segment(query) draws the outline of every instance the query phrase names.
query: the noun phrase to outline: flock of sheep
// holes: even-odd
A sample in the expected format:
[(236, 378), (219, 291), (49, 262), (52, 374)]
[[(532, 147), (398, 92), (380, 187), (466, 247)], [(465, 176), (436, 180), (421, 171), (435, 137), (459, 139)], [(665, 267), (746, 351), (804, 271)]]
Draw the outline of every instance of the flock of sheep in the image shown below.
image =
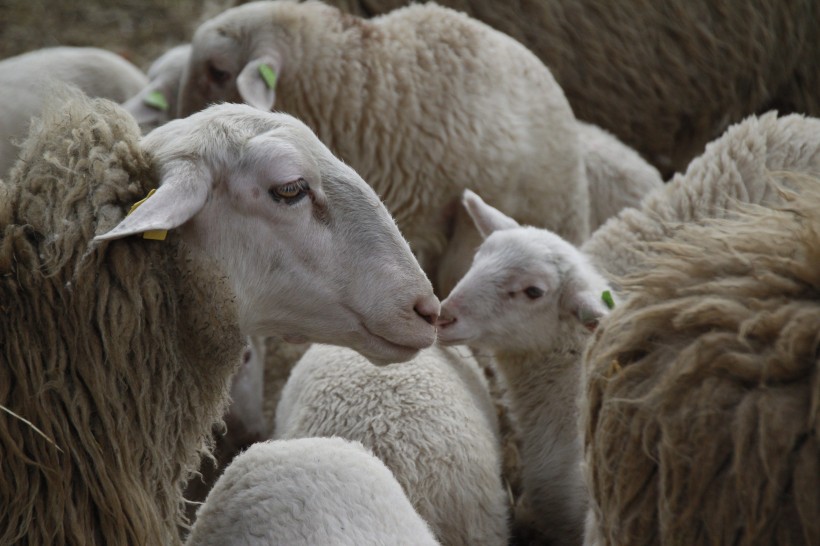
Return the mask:
[[(818, 6), (798, 1), (744, 6), (728, 2), (670, 2), (666, 12), (628, 2), (540, 0), (519, 11), (485, 0), (441, 2), (455, 6), (362, 2), (264, 1), (236, 6), (201, 24), (188, 44), (171, 49), (144, 73), (120, 57), (100, 49), (59, 47), (0, 60), (0, 544), (265, 544), (820, 545), (820, 120), (802, 114), (820, 115)], [(197, 470), (219, 443), (220, 475), (192, 509)], [(298, 357), (283, 349), (284, 342), (314, 343)], [(740, 19), (749, 27), (742, 35), (723, 32)], [(763, 113), (772, 106), (801, 114)], [(613, 27), (635, 43), (617, 42)]]

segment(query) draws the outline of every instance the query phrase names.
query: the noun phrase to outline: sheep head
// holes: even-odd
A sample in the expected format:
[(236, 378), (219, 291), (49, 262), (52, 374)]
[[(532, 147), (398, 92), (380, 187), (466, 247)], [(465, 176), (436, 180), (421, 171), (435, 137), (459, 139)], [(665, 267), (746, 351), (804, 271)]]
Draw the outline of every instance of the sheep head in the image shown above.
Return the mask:
[(236, 293), (242, 330), (248, 335), (279, 335), (287, 339), (346, 345), (379, 362), (406, 361), (435, 340), (434, 322), (440, 307), (429, 283), (391, 217), (372, 189), (350, 168), (337, 159), (304, 124), (288, 115), (263, 112), (244, 105), (222, 104), (165, 125), (151, 132), (141, 143), (158, 170), (160, 185), (156, 193), (107, 233), (97, 236), (96, 240), (115, 239), (152, 230), (178, 229), (183, 241), (219, 260)]
[(475, 256), (471, 267), (443, 303), (439, 325), (439, 341), (445, 344), (467, 344), (499, 351), (518, 351), (550, 349), (565, 336), (593, 329), (599, 319), (608, 313), (608, 307), (602, 296), (609, 286), (574, 246), (548, 230), (523, 226), (486, 203), (474, 193), (466, 189), (462, 202), (484, 239)]

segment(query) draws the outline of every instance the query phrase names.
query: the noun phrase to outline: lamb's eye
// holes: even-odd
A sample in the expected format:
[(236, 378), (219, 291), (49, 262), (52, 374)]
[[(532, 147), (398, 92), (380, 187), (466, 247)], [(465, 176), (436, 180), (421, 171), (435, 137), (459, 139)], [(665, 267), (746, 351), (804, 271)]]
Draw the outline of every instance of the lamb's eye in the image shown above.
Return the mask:
[(208, 65), (208, 74), (210, 79), (214, 82), (218, 84), (222, 84), (226, 82), (230, 77), (230, 73), (226, 71), (220, 69), (216, 67), (210, 62)]
[(525, 289), (524, 292), (528, 298), (532, 299), (536, 299), (541, 297), (545, 294), (544, 290), (534, 286), (530, 286)]
[(269, 193), (273, 200), (278, 202), (283, 201), (288, 204), (294, 204), (303, 198), (308, 192), (310, 188), (308, 184), (304, 179), (300, 178), (298, 180), (270, 188)]

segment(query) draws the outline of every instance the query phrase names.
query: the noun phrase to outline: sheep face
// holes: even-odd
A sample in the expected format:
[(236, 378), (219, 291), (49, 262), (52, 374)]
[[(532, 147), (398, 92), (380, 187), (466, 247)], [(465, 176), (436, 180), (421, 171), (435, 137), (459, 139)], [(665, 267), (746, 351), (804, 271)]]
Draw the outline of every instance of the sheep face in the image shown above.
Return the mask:
[(292, 40), (291, 33), (274, 24), (275, 14), (290, 8), (289, 2), (255, 2), (231, 9), (204, 23), (198, 28), (192, 40), (191, 57), (183, 75), (180, 92), (180, 115), (188, 115), (204, 108), (209, 104), (221, 101), (246, 103), (261, 110), (270, 111), (275, 103), (275, 82), (264, 78), (259, 68), (264, 65), (277, 75), (282, 67), (281, 57), (287, 43)]
[(113, 239), (147, 231), (179, 228), (182, 240), (220, 261), (237, 294), (241, 327), (246, 334), (262, 336), (279, 335), (291, 340), (322, 342), (349, 346), (377, 362), (405, 361), (433, 343), (439, 306), (428, 281), (394, 222), (374, 192), (354, 171), (336, 159), (305, 125), (288, 115), (261, 112), (246, 105), (218, 105), (185, 119), (175, 120), (151, 132), (141, 143), (158, 169), (161, 181), (158, 191), (115, 228), (96, 239)]
[(469, 190), (465, 194), (464, 204), (485, 239), (475, 255), (471, 268), (443, 303), (439, 323), (439, 341), (446, 344), (466, 344), (504, 351), (535, 350), (550, 348), (565, 335), (575, 335), (594, 328), (598, 320), (609, 311), (601, 297), (607, 284), (591, 267), (577, 249), (556, 235), (546, 230), (520, 226), (512, 219), (486, 204)]

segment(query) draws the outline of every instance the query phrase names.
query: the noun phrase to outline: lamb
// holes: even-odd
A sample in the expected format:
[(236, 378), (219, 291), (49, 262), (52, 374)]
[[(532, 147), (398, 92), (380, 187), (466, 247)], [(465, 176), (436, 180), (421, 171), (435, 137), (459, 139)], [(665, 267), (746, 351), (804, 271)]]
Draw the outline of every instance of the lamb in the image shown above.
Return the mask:
[(180, 81), (185, 67), (189, 60), (191, 48), (190, 44), (183, 44), (170, 49), (154, 61), (147, 71), (148, 83), (136, 94), (123, 103), (123, 107), (133, 115), (145, 133), (177, 117)]
[[(751, 114), (761, 114), (771, 109), (820, 116), (820, 72), (815, 68), (820, 65), (820, 4), (798, 0), (771, 0), (740, 4), (732, 0), (679, 0), (648, 3), (642, 0), (622, 0), (616, 3), (602, 3), (598, 0), (545, 0), (511, 3), (488, 0), (437, 0), (437, 3), (463, 11), (522, 42), (548, 66), (563, 89), (576, 116), (612, 132), (662, 171), (664, 179), (686, 168), (687, 164), (728, 127)], [(349, 12), (365, 16), (379, 15), (407, 4), (410, 0), (325, 0)]]
[(399, 546), (429, 546), (438, 544), (427, 525), (415, 511), (388, 468), (359, 443), (336, 438), (308, 438), (258, 443), (236, 458), (220, 478), (201, 511), (186, 546), (265, 545), (312, 546), (322, 544), (344, 546), (387, 544)]
[(54, 93), (53, 82), (60, 82), (76, 86), (89, 96), (108, 98), (115, 101), (123, 101), (147, 84), (146, 76), (135, 66), (120, 56), (102, 49), (87, 47), (54, 47), (34, 51), (0, 61), (0, 117), (3, 121), (0, 133), (0, 176), (4, 176), (12, 166), (18, 155), (17, 140), (22, 140), (27, 134), (31, 118), (40, 114), (46, 101)]
[(491, 351), (508, 388), (510, 409), (519, 427), (521, 477), (523, 497), (517, 519), (530, 525), (550, 544), (581, 544), (587, 501), (581, 470), (581, 438), (577, 427), (581, 374), (580, 354), (597, 324), (610, 311), (601, 296), (611, 288), (577, 248), (547, 230), (521, 226), (514, 220), (486, 204), (475, 193), (466, 190), (463, 203), (485, 239), (476, 253), (472, 267), (443, 303), (439, 324), (439, 343), (464, 344)]
[[(200, 26), (193, 37), (191, 58), (181, 85), (179, 115), (186, 116), (215, 101), (245, 102), (265, 111), (274, 107), (304, 120), (332, 150), (364, 176), (384, 200), (426, 271), (437, 282), (436, 269), (442, 256), (461, 256), (462, 239), (448, 234), (474, 230), (470, 224), (453, 225), (462, 190), (483, 180), (481, 192), (490, 203), (521, 221), (550, 228), (576, 244), (588, 237), (589, 204), (574, 117), (564, 96), (547, 68), (520, 43), (458, 12), (433, 5), (413, 5), (368, 22), (318, 2), (299, 3), (274, 1), (248, 3), (228, 10)], [(469, 267), (469, 257), (456, 266), (459, 275)]]
[[(212, 427), (222, 416), (243, 333), (291, 335), (349, 345), (380, 362), (407, 360), (434, 341), (438, 303), (427, 280), (383, 205), (365, 182), (327, 150), (304, 124), (286, 115), (260, 112), (245, 105), (220, 105), (157, 129), (141, 140), (134, 118), (108, 100), (56, 97), (63, 106), (48, 110), (26, 142), (9, 181), (0, 183), (0, 356), (0, 460), (0, 543), (59, 544), (179, 544), (178, 527), (183, 525), (181, 489), (208, 444)], [(148, 231), (171, 230), (163, 242), (127, 236)], [(159, 189), (127, 217), (126, 209), (159, 182)]]
[(282, 393), (276, 416), (275, 438), (288, 439), (316, 436), (337, 436), (361, 442), (386, 464), (403, 488), (413, 506), (431, 527), (438, 540), (447, 545), (506, 545), (508, 541), (507, 519), (508, 501), (501, 477), (501, 458), (496, 413), (482, 373), (474, 359), (468, 357), (466, 348), (448, 349), (436, 347), (423, 351), (411, 362), (382, 368), (374, 366), (354, 351), (334, 346), (313, 345), (293, 369)]
[[(645, 268), (622, 282), (631, 297), (602, 323), (584, 357), (587, 403), (583, 412), (588, 481), (594, 502), (588, 526), (587, 544), (629, 545), (756, 544), (807, 545), (820, 543), (820, 442), (820, 334), (820, 177), (809, 177), (800, 169), (779, 174), (795, 191), (782, 190), (783, 204), (772, 207), (743, 207), (730, 217), (683, 224), (653, 246)], [(798, 151), (817, 157), (819, 146)]]

